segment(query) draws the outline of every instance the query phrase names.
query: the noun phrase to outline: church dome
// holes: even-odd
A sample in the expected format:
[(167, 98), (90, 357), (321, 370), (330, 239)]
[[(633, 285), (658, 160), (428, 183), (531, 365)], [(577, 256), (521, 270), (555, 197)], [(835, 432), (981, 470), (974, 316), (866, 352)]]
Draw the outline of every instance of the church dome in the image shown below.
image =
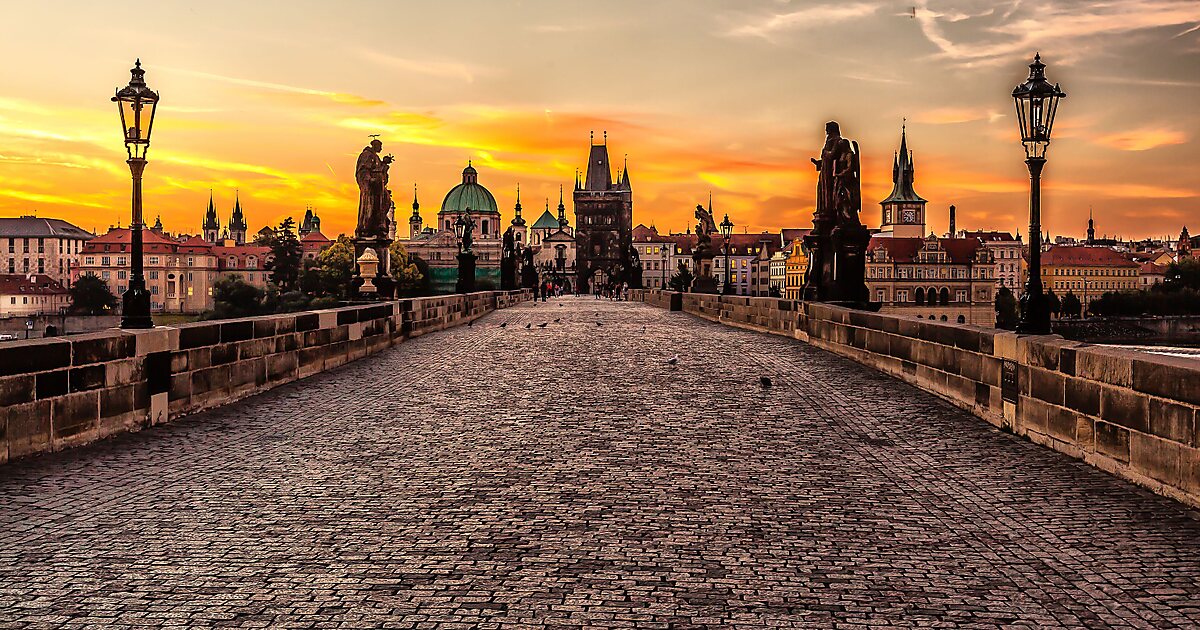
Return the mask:
[(440, 212), (460, 213), (470, 209), (472, 213), (498, 213), (498, 206), (493, 194), (477, 182), (478, 176), (477, 171), (469, 163), (467, 168), (462, 171), (462, 182), (449, 191), (443, 201)]

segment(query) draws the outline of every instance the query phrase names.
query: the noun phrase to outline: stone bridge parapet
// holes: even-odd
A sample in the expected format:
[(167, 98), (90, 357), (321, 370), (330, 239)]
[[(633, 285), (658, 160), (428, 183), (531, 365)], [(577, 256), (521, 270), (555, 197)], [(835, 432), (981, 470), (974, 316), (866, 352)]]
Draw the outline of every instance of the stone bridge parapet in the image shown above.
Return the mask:
[(633, 299), (668, 309), (675, 299), (682, 311), (725, 324), (793, 337), (882, 371), (935, 394), (997, 426), (1194, 507), (1200, 507), (1200, 360), (1065, 340), (1057, 335), (1029, 336), (996, 329), (934, 321), (775, 298), (672, 293), (659, 290), (633, 290)]
[(506, 292), (496, 291), (416, 298), (323, 310), (191, 323), (140, 331), (114, 329), (77, 336), (10, 342), (0, 345), (0, 463), (32, 454), (65, 449), (119, 433), (136, 430), (208, 408), (225, 404), (378, 352), (409, 338), (454, 326), (531, 298), (528, 290)]

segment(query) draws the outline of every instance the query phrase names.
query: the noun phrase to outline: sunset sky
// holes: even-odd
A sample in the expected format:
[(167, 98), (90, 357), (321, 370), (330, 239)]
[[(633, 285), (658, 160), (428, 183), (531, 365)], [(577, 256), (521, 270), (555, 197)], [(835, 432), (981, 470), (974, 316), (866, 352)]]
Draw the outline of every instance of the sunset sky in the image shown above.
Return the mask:
[(727, 211), (740, 231), (810, 226), (815, 175), (807, 159), (819, 152), (825, 120), (835, 119), (864, 148), (864, 223), (877, 226), (904, 117), (916, 163), (916, 190), (929, 201), (930, 228), (945, 231), (947, 205), (957, 204), (960, 227), (1027, 231), (1027, 178), (1009, 94), (1037, 50), (1065, 92), (1045, 173), (1044, 224), (1052, 234), (1082, 234), (1091, 207), (1100, 233), (1130, 237), (1177, 235), (1182, 224), (1200, 228), (1200, 3), (1195, 0), (821, 1), (608, 1), (270, 2), (140, 2), (133, 11), (81, 2), (5, 2), (0, 64), (0, 215), (57, 216), (98, 232), (129, 221), (129, 178), (112, 94), (140, 56), (150, 87), (162, 93), (145, 182), (147, 221), (159, 214), (169, 231), (197, 233), (212, 188), (223, 224), (239, 191), (252, 231), (315, 205), (328, 235), (352, 231), (357, 201), (352, 164), (371, 134), (378, 133), (396, 159), (391, 178), (402, 226), (417, 184), (427, 224), (470, 158), (509, 218), (517, 182), (530, 218), (585, 166), (589, 132), (607, 130), (614, 162), (628, 155), (636, 221), (681, 232), (691, 221), (691, 208), (712, 193), (718, 217)]

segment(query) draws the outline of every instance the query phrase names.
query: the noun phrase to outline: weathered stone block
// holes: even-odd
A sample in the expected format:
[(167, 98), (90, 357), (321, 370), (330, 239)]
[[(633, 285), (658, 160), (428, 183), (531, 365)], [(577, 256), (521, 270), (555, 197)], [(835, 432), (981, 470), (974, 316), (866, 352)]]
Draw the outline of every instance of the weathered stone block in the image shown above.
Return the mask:
[(179, 326), (179, 349), (184, 350), (214, 345), (220, 342), (220, 323), (205, 322), (203, 323), (195, 323), (183, 324)]
[(52, 370), (69, 367), (71, 358), (71, 343), (58, 339), (40, 339), (9, 342), (0, 345), (0, 376), (5, 376)]
[(1149, 406), (1147, 397), (1126, 389), (1103, 386), (1101, 390), (1101, 400), (1100, 417), (1107, 422), (1143, 432), (1149, 432)]
[(1182, 481), (1181, 470), (1181, 446), (1170, 441), (1139, 433), (1131, 433), (1129, 446), (1130, 452), (1130, 465), (1138, 472), (1159, 481), (1172, 486), (1180, 486)]
[(6, 377), (0, 377), (0, 408), (31, 402), (35, 399), (35, 377), (31, 374)]
[(1100, 454), (1124, 463), (1129, 463), (1130, 431), (1123, 427), (1104, 422), (1095, 422), (1095, 451)]
[(255, 332), (255, 321), (248, 319), (241, 319), (222, 322), (220, 326), (220, 337), (222, 345), (252, 339)]
[(78, 366), (127, 358), (135, 355), (136, 345), (136, 338), (134, 334), (117, 331), (105, 331), (75, 336), (70, 337), (72, 349), (72, 364)]
[(1032, 367), (1028, 371), (1030, 379), (1030, 395), (1041, 400), (1060, 406), (1065, 405), (1065, 378), (1059, 373)]
[(1150, 433), (1162, 438), (1168, 439), (1187, 446), (1199, 446), (1196, 425), (1197, 408), (1175, 403), (1156, 398), (1149, 398), (1149, 419)]
[(52, 431), (55, 448), (83, 443), (95, 439), (99, 414), (99, 391), (91, 391), (57, 397), (52, 402)]
[(1046, 409), (1046, 433), (1051, 436), (1074, 445), (1077, 441), (1077, 434), (1079, 414), (1063, 407), (1053, 406)]
[(135, 356), (142, 356), (153, 353), (178, 350), (179, 329), (174, 327), (157, 327), (150, 329), (133, 331), (135, 339)]
[(1076, 376), (1090, 380), (1123, 387), (1132, 387), (1132, 363), (1134, 356), (1133, 351), (1091, 346), (1076, 349)]
[(68, 394), (69, 388), (68, 369), (63, 369), (50, 372), (43, 372), (36, 374), (36, 400), (47, 399), (62, 396)]
[(81, 367), (77, 367), (70, 369), (68, 378), (69, 382), (69, 388), (71, 392), (78, 392), (101, 388), (105, 386), (106, 382), (106, 366), (103, 364), (94, 364)]
[(202, 397), (211, 394), (221, 394), (229, 391), (230, 371), (228, 364), (194, 371), (191, 374), (191, 394), (192, 398)]
[(208, 348), (209, 354), (209, 366), (217, 366), (233, 362), (238, 359), (238, 349), (236, 345), (231, 343), (222, 343)]
[(1200, 365), (1193, 359), (1174, 359), (1169, 357), (1149, 359), (1140, 358), (1132, 362), (1133, 388), (1138, 391), (1189, 404), (1200, 407)]
[(0, 407), (0, 424), (6, 427), (5, 431), (8, 445), (8, 458), (13, 459), (31, 454), (43, 452), (50, 450), (51, 438), (51, 401), (44, 400), (29, 403)]
[(100, 407), (99, 416), (104, 419), (129, 413), (135, 410), (135, 385), (126, 385), (121, 387), (106, 388), (100, 392)]
[(1078, 412), (1092, 416), (1100, 416), (1100, 385), (1082, 378), (1068, 377), (1065, 381), (1065, 406)]

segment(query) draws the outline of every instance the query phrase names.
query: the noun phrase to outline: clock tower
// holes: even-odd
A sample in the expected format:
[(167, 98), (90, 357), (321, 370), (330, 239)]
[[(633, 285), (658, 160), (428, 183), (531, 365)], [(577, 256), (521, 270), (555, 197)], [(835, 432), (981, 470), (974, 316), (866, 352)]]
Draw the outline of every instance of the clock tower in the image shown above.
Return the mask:
[(907, 147), (906, 136), (906, 128), (902, 125), (902, 136), (899, 151), (894, 157), (893, 174), (894, 187), (890, 195), (881, 202), (881, 227), (880, 236), (890, 236), (900, 238), (923, 238), (925, 234), (925, 210), (926, 200), (916, 194), (913, 187), (914, 177), (913, 156)]

